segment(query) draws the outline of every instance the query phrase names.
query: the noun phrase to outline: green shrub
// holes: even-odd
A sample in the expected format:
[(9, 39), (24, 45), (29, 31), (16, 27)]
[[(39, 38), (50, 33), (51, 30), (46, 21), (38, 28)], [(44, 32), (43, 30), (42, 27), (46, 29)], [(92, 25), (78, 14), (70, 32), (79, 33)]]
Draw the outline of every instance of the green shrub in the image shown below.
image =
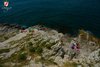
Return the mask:
[(1, 63), (0, 66), (0, 67), (4, 67)]
[(28, 43), (30, 47), (31, 46), (34, 44), (31, 42)]
[(27, 53), (23, 52), (21, 52), (21, 54), (20, 52), (18, 56), (19, 60), (26, 60), (27, 56)]
[(38, 47), (40, 46), (36, 47), (29, 47), (29, 51), (32, 52), (36, 53), (40, 55), (41, 55), (42, 51), (43, 51), (42, 47)]
[(38, 47), (35, 52), (40, 55), (41, 55), (41, 54), (43, 51), (44, 50), (40, 47)]
[(35, 52), (36, 48), (37, 47), (29, 47), (29, 51), (31, 52)]

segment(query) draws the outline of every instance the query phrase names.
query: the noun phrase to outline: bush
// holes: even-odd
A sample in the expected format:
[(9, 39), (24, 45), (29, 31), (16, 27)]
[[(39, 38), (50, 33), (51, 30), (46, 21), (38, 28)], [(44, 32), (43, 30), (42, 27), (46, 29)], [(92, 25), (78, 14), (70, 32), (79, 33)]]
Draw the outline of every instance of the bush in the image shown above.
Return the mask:
[(26, 60), (27, 56), (27, 53), (23, 52), (21, 52), (21, 54), (20, 52), (18, 56), (19, 60)]
[(35, 52), (36, 48), (37, 47), (29, 47), (29, 51), (31, 52)]
[(0, 66), (0, 67), (4, 67), (1, 63)]
[(31, 46), (34, 44), (31, 42), (28, 43), (30, 47)]
[(40, 55), (41, 55), (41, 54), (43, 51), (42, 47), (38, 47), (40, 46), (36, 47), (29, 47), (29, 51), (32, 52), (36, 53)]
[(41, 54), (43, 51), (44, 50), (40, 47), (38, 47), (35, 52), (40, 55), (41, 55)]

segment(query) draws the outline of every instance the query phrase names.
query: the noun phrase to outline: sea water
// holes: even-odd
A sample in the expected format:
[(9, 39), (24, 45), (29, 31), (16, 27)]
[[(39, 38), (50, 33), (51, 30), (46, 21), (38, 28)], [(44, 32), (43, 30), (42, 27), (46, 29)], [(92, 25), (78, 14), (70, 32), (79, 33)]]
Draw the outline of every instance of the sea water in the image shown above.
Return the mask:
[(99, 31), (100, 27), (100, 0), (8, 0), (9, 2), (9, 6), (13, 7), (11, 8), (13, 9), (3, 12), (3, 10), (1, 9), (3, 5), (3, 0), (0, 0), (0, 23), (10, 23), (10, 24), (14, 23), (27, 26), (31, 26), (37, 24), (41, 24), (45, 25), (49, 27), (58, 29), (63, 32), (65, 32), (65, 33), (70, 31), (71, 32), (75, 32), (80, 29), (84, 29), (90, 31), (95, 35), (98, 37), (100, 37), (100, 29)]

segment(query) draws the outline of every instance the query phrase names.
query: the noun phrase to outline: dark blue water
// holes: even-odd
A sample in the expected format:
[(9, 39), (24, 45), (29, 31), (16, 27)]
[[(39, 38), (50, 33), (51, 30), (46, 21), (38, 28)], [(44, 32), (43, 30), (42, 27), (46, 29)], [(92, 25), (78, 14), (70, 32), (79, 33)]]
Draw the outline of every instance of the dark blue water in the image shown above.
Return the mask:
[(4, 12), (5, 11), (1, 9), (3, 6), (3, 0), (0, 0), (0, 23), (16, 23), (22, 25), (31, 26), (37, 24), (43, 24), (50, 27), (58, 29), (63, 32), (69, 32), (67, 31), (75, 32), (79, 29), (82, 29), (80, 28), (91, 31), (92, 33), (98, 37), (100, 37), (100, 7), (100, 0), (7, 0), (10, 2), (9, 7), (12, 7), (12, 9)]

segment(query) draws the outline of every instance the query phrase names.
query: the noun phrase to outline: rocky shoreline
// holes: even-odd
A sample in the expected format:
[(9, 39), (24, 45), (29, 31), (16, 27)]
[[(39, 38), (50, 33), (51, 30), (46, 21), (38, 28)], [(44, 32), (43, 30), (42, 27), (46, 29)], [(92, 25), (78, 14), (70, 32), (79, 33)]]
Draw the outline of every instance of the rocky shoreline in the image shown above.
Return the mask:
[[(100, 67), (100, 39), (97, 38), (87, 32), (83, 30), (81, 30), (79, 31), (79, 35), (75, 37), (70, 36), (66, 34), (60, 33), (57, 31), (53, 29), (48, 28), (40, 25), (33, 26), (28, 28), (22, 27), (18, 25), (0, 24), (0, 66), (5, 67), (40, 67)], [(79, 44), (77, 49), (70, 47), (74, 44), (78, 44), (77, 43)], [(75, 46), (76, 48), (76, 45)]]

